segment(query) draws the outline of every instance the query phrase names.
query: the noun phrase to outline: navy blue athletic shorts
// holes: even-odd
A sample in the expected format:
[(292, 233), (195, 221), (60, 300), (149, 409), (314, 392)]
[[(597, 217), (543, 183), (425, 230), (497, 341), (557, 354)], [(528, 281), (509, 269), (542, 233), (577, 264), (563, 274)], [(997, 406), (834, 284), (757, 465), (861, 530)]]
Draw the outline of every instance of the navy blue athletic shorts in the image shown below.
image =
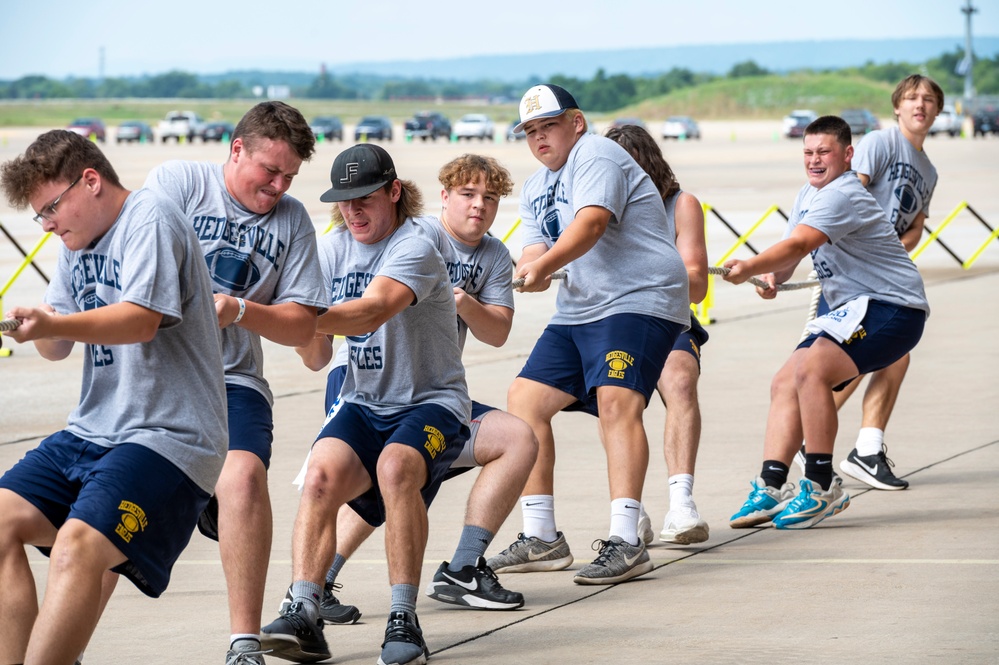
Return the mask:
[(386, 416), (377, 415), (367, 407), (349, 402), (340, 402), (316, 439), (335, 438), (344, 441), (355, 453), (368, 473), (373, 487), (349, 504), (365, 521), (374, 526), (380, 526), (385, 520), (385, 510), (378, 484), (377, 469), (378, 459), (385, 445), (395, 443), (406, 445), (418, 451), (423, 458), (427, 468), (428, 479), (421, 491), (427, 505), (432, 500), (452, 463), (459, 455), (470, 434), (469, 428), (447, 409), (437, 404), (423, 404), (414, 406), (402, 412)]
[[(177, 467), (165, 458), (142, 445), (125, 443), (112, 447), (98, 446), (63, 429), (46, 438), (0, 478), (0, 486), (14, 492), (35, 506), (58, 529), (69, 519), (79, 519), (101, 533), (126, 556), (128, 561), (112, 569), (128, 578), (146, 595), (158, 598), (167, 587), (173, 565), (190, 540), (198, 518), (210, 496)], [(48, 556), (50, 548), (40, 548)]]
[(707, 331), (695, 316), (691, 315), (691, 325), (690, 329), (678, 335), (671, 351), (681, 351), (689, 353), (694, 357), (700, 367), (701, 347), (708, 341), (709, 336)]
[(272, 409), (265, 396), (253, 389), (245, 386), (226, 383), (228, 413), (229, 439), (229, 450), (249, 451), (259, 457), (266, 468), (269, 468), (273, 441), (273, 424)]
[[(866, 374), (889, 366), (913, 349), (919, 341), (925, 327), (926, 313), (922, 310), (901, 306), (871, 299), (859, 330), (850, 338), (838, 344), (856, 365), (860, 374)], [(809, 348), (818, 337), (824, 337), (836, 343), (835, 339), (823, 332), (811, 334), (795, 348)], [(847, 381), (833, 389), (840, 391), (851, 382)]]
[(596, 388), (600, 386), (620, 386), (640, 392), (648, 403), (654, 391), (669, 352), (686, 325), (654, 317), (635, 314), (618, 314), (591, 323), (576, 325), (549, 324), (542, 333), (519, 376), (557, 389), (573, 396), (577, 401), (564, 410), (578, 410), (597, 415)]

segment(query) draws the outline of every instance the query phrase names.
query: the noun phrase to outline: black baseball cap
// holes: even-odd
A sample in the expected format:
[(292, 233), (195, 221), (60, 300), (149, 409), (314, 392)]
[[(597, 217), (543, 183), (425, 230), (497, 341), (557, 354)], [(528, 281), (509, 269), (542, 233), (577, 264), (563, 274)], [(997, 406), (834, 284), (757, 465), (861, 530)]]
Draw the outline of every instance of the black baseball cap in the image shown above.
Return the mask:
[(377, 145), (364, 143), (353, 146), (341, 152), (334, 160), (330, 175), (332, 187), (319, 198), (323, 202), (338, 202), (351, 200), (367, 196), (397, 178), (396, 172), (392, 158), (384, 149)]

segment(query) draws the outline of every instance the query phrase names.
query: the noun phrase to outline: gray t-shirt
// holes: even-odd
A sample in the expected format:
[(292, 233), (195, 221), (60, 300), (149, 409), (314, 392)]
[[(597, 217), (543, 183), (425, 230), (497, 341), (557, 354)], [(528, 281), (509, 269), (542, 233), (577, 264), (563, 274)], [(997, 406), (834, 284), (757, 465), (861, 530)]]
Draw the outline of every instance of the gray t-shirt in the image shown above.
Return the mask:
[(574, 325), (592, 322), (620, 313), (637, 313), (689, 325), (689, 302), (687, 272), (675, 246), (675, 229), (670, 225), (659, 193), (649, 177), (626, 151), (613, 141), (604, 137), (585, 134), (575, 143), (564, 166), (556, 172), (543, 167), (526, 180), (521, 195), (520, 210), (524, 231), (524, 247), (544, 243), (551, 248), (582, 207), (600, 206), (613, 214), (604, 234), (589, 251), (566, 266), (568, 278), (560, 284), (553, 323)]
[(887, 215), (898, 235), (902, 235), (920, 212), (929, 217), (929, 205), (937, 180), (937, 173), (924, 151), (918, 150), (907, 140), (898, 126), (872, 132), (864, 136), (856, 147), (851, 167), (858, 173), (866, 175), (871, 179), (867, 187)]
[(790, 216), (786, 237), (800, 223), (823, 232), (830, 240), (812, 252), (813, 266), (820, 280), (824, 297), (833, 309), (864, 294), (873, 299), (929, 312), (922, 280), (916, 267), (904, 249), (886, 215), (871, 194), (865, 189), (854, 171), (847, 171), (819, 190), (808, 184), (799, 191)]
[(194, 234), (176, 205), (148, 189), (131, 192), (112, 228), (91, 247), (76, 252), (60, 247), (58, 267), (48, 288), (45, 301), (63, 315), (123, 302), (132, 303), (163, 314), (161, 325), (151, 342), (113, 345), (86, 344), (80, 403), (69, 417), (67, 430), (84, 439), (107, 448), (126, 443), (142, 444), (172, 462), (205, 491), (211, 494), (222, 468), (228, 446), (225, 388), (223, 383), (221, 343), (208, 272)]
[[(284, 195), (270, 212), (262, 215), (245, 209), (225, 188), (222, 165), (182, 161), (168, 161), (151, 171), (145, 186), (161, 192), (178, 204), (196, 233), (211, 275), (214, 292), (239, 297), (265, 305), (293, 302), (323, 310), (326, 302), (316, 251), (315, 229), (303, 205), (294, 198)], [(238, 325), (230, 325), (223, 329), (223, 346), (226, 382), (251, 388), (261, 393), (272, 403), (273, 397), (263, 374), (263, 354), (260, 336)]]
[[(502, 306), (514, 310), (514, 302), (512, 286), (513, 263), (508, 250), (501, 240), (489, 235), (484, 236), (478, 246), (471, 247), (455, 239), (447, 232), (438, 218), (430, 216), (412, 218), (413, 223), (429, 238), (443, 258), (452, 286), (461, 288), (482, 304)], [(459, 343), (463, 350), (468, 330), (468, 325), (458, 317)]]
[(405, 223), (385, 239), (370, 245), (355, 241), (348, 230), (342, 226), (319, 238), (319, 257), (332, 305), (360, 298), (374, 277), (385, 276), (403, 284), (415, 293), (415, 302), (371, 333), (347, 337), (343, 346), (348, 354), (347, 373), (341, 392), (342, 399), (368, 407), (376, 414), (387, 415), (403, 411), (417, 404), (434, 403), (444, 407), (466, 424), (471, 418), (471, 410), (455, 322), (457, 316), (452, 287), (442, 258), (423, 233), (408, 218)]

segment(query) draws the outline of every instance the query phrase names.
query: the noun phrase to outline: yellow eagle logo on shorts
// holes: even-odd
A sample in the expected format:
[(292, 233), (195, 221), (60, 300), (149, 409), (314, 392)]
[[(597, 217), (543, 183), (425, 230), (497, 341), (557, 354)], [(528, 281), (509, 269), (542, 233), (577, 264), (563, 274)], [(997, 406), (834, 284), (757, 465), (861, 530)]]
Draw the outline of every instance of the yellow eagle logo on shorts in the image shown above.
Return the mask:
[(122, 500), (118, 508), (122, 512), (120, 524), (116, 525), (115, 531), (126, 543), (130, 543), (135, 533), (145, 529), (148, 525), (148, 520), (144, 511), (138, 505), (126, 500)]
[(625, 352), (621, 351), (612, 351), (605, 356), (605, 360), (608, 365), (608, 378), (624, 379), (626, 370), (634, 365), (634, 357)]

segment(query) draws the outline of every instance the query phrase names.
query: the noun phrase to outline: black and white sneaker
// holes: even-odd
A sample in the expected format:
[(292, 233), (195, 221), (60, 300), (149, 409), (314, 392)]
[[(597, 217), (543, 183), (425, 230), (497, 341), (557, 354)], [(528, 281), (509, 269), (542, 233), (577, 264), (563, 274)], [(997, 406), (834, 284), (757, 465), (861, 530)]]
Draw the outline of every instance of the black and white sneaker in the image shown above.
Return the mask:
[(908, 481), (895, 476), (891, 469), (895, 464), (886, 456), (887, 446), (882, 443), (882, 451), (874, 455), (864, 456), (858, 456), (856, 448), (852, 450), (845, 460), (841, 461), (840, 468), (847, 475), (877, 489), (890, 491), (906, 489), (909, 485)]
[(503, 588), (494, 572), (488, 566), (485, 559), (480, 556), (475, 565), (469, 565), (456, 572), (449, 570), (447, 561), (441, 564), (426, 591), (428, 596), (441, 602), (480, 609), (504, 610), (517, 609), (524, 605), (523, 594)]
[(301, 663), (313, 663), (328, 659), (331, 655), (323, 633), (323, 622), (321, 618), (315, 622), (311, 621), (303, 610), (302, 603), (298, 602), (290, 605), (285, 613), (271, 623), (261, 629), (261, 650), (270, 651), (270, 655)]
[[(326, 584), (321, 599), (319, 617), (329, 624), (352, 624), (357, 622), (362, 615), (358, 608), (352, 605), (341, 604), (333, 592), (341, 588), (341, 584), (335, 583), (331, 585)], [(279, 614), (285, 614), (293, 601), (293, 595), (289, 587), (279, 609)]]
[(423, 638), (421, 629), (416, 615), (401, 611), (390, 612), (378, 665), (425, 665), (430, 653)]

